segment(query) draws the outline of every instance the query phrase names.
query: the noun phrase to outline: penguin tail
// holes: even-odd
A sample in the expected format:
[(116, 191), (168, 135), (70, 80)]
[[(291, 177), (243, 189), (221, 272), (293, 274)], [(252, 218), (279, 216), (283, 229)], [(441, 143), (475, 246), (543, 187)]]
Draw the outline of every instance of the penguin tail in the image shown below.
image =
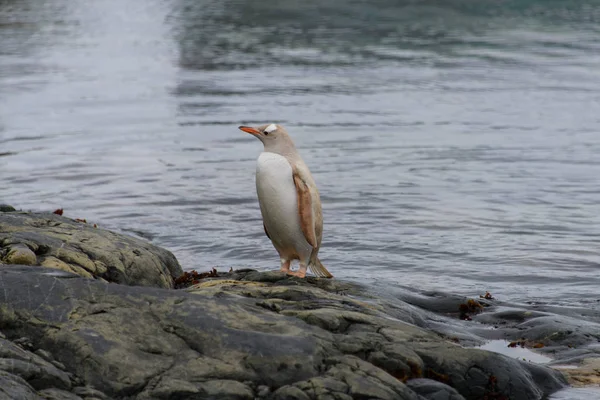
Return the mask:
[(313, 261), (309, 266), (314, 275), (318, 277), (329, 278), (333, 278), (333, 275), (325, 268), (321, 262), (318, 257), (314, 257)]

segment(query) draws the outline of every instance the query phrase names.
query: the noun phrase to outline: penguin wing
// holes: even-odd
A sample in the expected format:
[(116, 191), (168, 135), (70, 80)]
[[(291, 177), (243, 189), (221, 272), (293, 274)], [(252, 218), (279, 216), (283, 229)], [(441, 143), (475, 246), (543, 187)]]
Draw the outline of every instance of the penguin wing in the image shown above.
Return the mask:
[(298, 208), (300, 219), (301, 229), (308, 243), (314, 248), (318, 246), (314, 223), (311, 190), (302, 177), (300, 171), (295, 171), (293, 175), (294, 183), (296, 188)]

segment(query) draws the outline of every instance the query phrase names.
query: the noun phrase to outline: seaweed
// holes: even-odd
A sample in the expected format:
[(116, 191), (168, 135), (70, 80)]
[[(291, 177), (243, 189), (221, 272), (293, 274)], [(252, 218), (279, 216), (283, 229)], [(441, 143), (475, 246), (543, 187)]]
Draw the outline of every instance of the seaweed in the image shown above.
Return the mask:
[(210, 271), (206, 272), (199, 273), (195, 270), (187, 271), (182, 274), (182, 275), (175, 279), (174, 284), (175, 289), (183, 289), (199, 283), (200, 280), (207, 278), (211, 278), (218, 277), (218, 271), (213, 267)]
[(482, 311), (484, 307), (482, 304), (477, 301), (469, 298), (466, 302), (459, 305), (459, 310), (460, 314), (459, 317), (460, 319), (469, 321), (472, 320), (470, 314), (476, 314)]
[(512, 341), (506, 346), (511, 348), (515, 348), (519, 346), (522, 348), (527, 348), (525, 347), (537, 349), (545, 347), (544, 343), (538, 342), (534, 343), (534, 342), (524, 339), (513, 341)]
[(486, 387), (486, 391), (483, 396), (482, 400), (509, 400), (509, 398), (502, 394), (499, 390), (497, 386), (497, 377), (493, 375), (489, 375), (488, 383)]
[(485, 295), (480, 295), (479, 297), (483, 299), (490, 300), (494, 300), (494, 298), (490, 292), (486, 291)]

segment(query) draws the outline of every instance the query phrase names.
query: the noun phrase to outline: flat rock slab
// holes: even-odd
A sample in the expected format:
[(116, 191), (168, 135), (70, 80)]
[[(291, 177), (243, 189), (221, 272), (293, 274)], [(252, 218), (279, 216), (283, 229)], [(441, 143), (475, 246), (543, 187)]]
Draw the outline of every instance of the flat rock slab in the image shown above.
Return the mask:
[(0, 212), (0, 264), (38, 265), (75, 273), (82, 276), (120, 284), (172, 288), (174, 279), (182, 273), (180, 265), (171, 252), (136, 238), (115, 233), (51, 213)]
[(558, 371), (482, 350), (464, 348), (436, 334), (390, 316), (378, 302), (360, 296), (360, 288), (342, 282), (291, 278), (275, 273), (240, 271), (203, 281), (188, 290), (175, 290), (109, 284), (67, 273), (26, 266), (4, 266), (0, 271), (0, 330), (11, 343), (2, 357), (21, 362), (18, 368), (0, 370), (0, 380), (15, 393), (32, 398), (69, 393), (70, 398), (185, 399), (450, 399), (508, 398), (512, 400), (541, 399), (566, 385), (565, 377)]

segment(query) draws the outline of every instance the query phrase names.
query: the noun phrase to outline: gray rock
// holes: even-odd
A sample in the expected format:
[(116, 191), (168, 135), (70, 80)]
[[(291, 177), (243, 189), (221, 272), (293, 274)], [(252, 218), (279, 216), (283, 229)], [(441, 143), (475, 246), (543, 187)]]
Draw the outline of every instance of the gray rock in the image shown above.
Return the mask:
[[(49, 362), (53, 362), (54, 361), (52, 355), (48, 352), (44, 350), (40, 349), (38, 349), (33, 353), (39, 356), (45, 360)], [(63, 369), (64, 371), (64, 368), (60, 368)]]
[(211, 398), (227, 400), (253, 400), (254, 398), (253, 392), (246, 384), (232, 380), (209, 380), (198, 385), (199, 393), (206, 398)]
[(0, 370), (0, 400), (13, 400), (17, 399), (28, 400), (42, 400), (42, 399), (26, 381), (20, 377), (4, 371)]
[(103, 393), (93, 388), (86, 386), (81, 386), (73, 388), (72, 392), (76, 395), (86, 400), (98, 399), (99, 400), (109, 400), (109, 398)]
[(415, 392), (428, 400), (464, 400), (464, 397), (458, 393), (455, 389), (443, 383), (429, 379), (419, 378), (417, 379), (410, 380), (405, 384)]
[(67, 373), (59, 370), (52, 364), (38, 356), (30, 352), (25, 350), (5, 339), (0, 339), (0, 371), (4, 371), (20, 377), (27, 381), (29, 385), (38, 390), (48, 388), (70, 389), (71, 385), (70, 380)]
[[(527, 348), (533, 348), (538, 352), (548, 354), (551, 358), (560, 359), (559, 363), (572, 362), (586, 358), (600, 356), (596, 343), (600, 342), (600, 323), (594, 321), (600, 321), (600, 311), (587, 309), (583, 310), (573, 308), (566, 310), (556, 310), (558, 307), (538, 307), (535, 311), (514, 309), (509, 311), (490, 312), (477, 316), (476, 321), (500, 327), (496, 331), (502, 334), (502, 338), (511, 341), (517, 341)], [(556, 314), (552, 311), (573, 313), (573, 316)], [(585, 313), (592, 314), (590, 318), (586, 318)]]
[(172, 288), (174, 279), (182, 273), (181, 267), (171, 252), (152, 245), (142, 240), (101, 229), (89, 224), (75, 221), (55, 214), (43, 213), (9, 212), (0, 214), (0, 264), (17, 264), (38, 265), (74, 273), (89, 278), (95, 278), (111, 282), (132, 285)]
[(270, 393), (271, 392), (269, 387), (265, 385), (259, 385), (257, 389), (257, 397), (260, 398), (266, 398)]
[[(465, 349), (458, 346), (452, 349), (432, 343), (428, 343), (415, 350), (426, 365), (425, 377), (443, 381), (454, 388), (467, 399), (475, 399), (482, 398), (493, 393), (499, 393), (511, 399), (539, 399), (547, 395), (549, 390), (554, 390), (564, 384), (565, 380), (564, 376), (553, 371), (549, 371), (547, 367), (543, 367), (524, 362), (495, 353), (490, 353), (473, 349)], [(538, 380), (543, 377), (538, 374), (543, 371), (544, 380)], [(453, 362), (447, 362), (450, 357)]]
[(46, 389), (39, 392), (39, 396), (46, 400), (82, 400), (82, 398), (70, 392), (64, 390), (56, 389)]
[[(23, 266), (4, 266), (0, 271), (0, 330), (10, 339), (26, 338), (34, 351), (43, 350), (64, 366), (77, 384), (101, 392), (83, 394), (80, 387), (69, 391), (82, 398), (124, 398), (147, 399), (196, 398), (250, 399), (261, 397), (268, 399), (384, 399), (417, 400), (424, 396), (403, 382), (418, 378), (436, 379), (452, 387), (467, 399), (478, 399), (491, 394), (503, 395), (514, 400), (537, 400), (566, 385), (563, 375), (546, 367), (536, 366), (482, 350), (466, 349), (440, 338), (437, 334), (387, 316), (385, 307), (372, 299), (359, 298), (361, 287), (337, 281), (304, 280), (271, 273), (251, 271), (222, 274), (219, 278), (207, 280), (185, 291), (117, 285), (66, 275), (47, 274), (42, 268)], [(48, 387), (48, 379), (34, 379), (27, 368), (19, 368), (25, 379), (18, 377), (29, 388), (70, 390), (64, 379), (61, 387)], [(53, 365), (32, 353), (38, 363)], [(59, 376), (63, 372), (47, 372)]]
[[(374, 398), (386, 400), (402, 399), (411, 400), (419, 400), (418, 395), (407, 387), (406, 385), (383, 370), (354, 356), (346, 355), (345, 356), (335, 357), (326, 360), (327, 370), (326, 375), (332, 377), (340, 383), (347, 385), (345, 393), (353, 398), (360, 399)], [(344, 393), (338, 390), (337, 394)], [(312, 390), (317, 390), (318, 387)]]
[(290, 386), (284, 386), (275, 392), (272, 397), (273, 400), (312, 400), (305, 392), (300, 389), (296, 387)]
[(0, 212), (12, 212), (16, 211), (15, 208), (7, 204), (0, 204)]

